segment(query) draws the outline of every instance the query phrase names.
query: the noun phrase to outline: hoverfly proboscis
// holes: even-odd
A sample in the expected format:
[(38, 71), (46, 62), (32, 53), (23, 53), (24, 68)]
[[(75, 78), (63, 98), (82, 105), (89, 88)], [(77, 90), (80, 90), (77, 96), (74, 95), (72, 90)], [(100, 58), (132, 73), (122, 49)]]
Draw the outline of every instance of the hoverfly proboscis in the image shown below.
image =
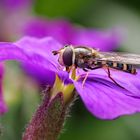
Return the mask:
[(88, 71), (97, 69), (102, 68), (106, 69), (107, 71), (108, 76), (114, 83), (123, 88), (121, 85), (120, 85), (111, 77), (110, 68), (126, 72), (132, 74), (137, 74), (135, 66), (136, 67), (140, 65), (140, 55), (136, 54), (123, 53), (115, 52), (101, 52), (97, 49), (92, 48), (83, 46), (78, 46), (66, 45), (61, 49), (57, 51), (55, 51), (51, 52), (55, 55), (59, 54), (59, 56), (58, 60), (60, 64), (61, 65), (66, 67), (66, 71), (69, 73), (73, 65), (76, 68), (80, 68), (87, 72), (87, 76), (86, 74), (84, 81), (83, 79), (83, 85), (88, 75)]

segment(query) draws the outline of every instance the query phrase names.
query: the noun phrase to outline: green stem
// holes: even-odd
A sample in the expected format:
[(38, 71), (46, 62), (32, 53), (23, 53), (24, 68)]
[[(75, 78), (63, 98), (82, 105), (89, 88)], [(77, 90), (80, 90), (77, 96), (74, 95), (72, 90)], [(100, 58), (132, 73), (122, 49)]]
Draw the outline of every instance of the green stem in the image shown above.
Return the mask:
[(51, 98), (50, 97), (50, 89), (46, 90), (46, 91), (44, 95), (44, 98), (41, 104), (38, 108), (36, 112), (32, 118), (31, 122), (28, 125), (26, 129), (24, 134), (23, 135), (23, 140), (57, 140), (58, 137), (60, 133), (64, 123), (66, 115), (67, 108), (65, 104), (64, 105), (63, 95), (62, 93), (58, 93), (53, 99)]

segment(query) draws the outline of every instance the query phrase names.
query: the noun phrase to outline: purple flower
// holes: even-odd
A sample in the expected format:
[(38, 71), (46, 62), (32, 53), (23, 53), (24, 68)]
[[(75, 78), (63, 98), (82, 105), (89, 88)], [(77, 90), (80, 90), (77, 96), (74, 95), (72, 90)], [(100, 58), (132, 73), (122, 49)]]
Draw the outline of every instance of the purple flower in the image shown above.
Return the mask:
[(35, 18), (37, 19), (32, 19), (27, 22), (24, 27), (22, 33), (23, 31), (23, 35), (27, 35), (40, 38), (48, 36), (50, 36), (57, 40), (62, 44), (64, 45), (67, 44), (79, 45), (80, 44), (82, 45), (96, 47), (101, 49), (102, 50), (112, 50), (112, 48), (118, 47), (121, 39), (120, 38), (120, 31), (117, 29), (100, 30), (98, 29), (80, 27), (80, 26), (73, 25), (69, 22), (65, 20), (50, 20), (39, 18)]
[(16, 39), (22, 35), (22, 30), (27, 21), (32, 18), (30, 11), (31, 9), (32, 0), (1, 0), (0, 3), (0, 22), (1, 20), (0, 28), (1, 32), (0, 33), (0, 41), (4, 41)]
[(10, 10), (14, 11), (17, 10), (15, 11), (19, 10), (19, 9), (29, 5), (30, 2), (31, 4), (31, 0), (1, 0), (0, 2), (0, 6), (4, 9), (9, 11)]
[[(76, 81), (70, 78), (67, 72), (63, 71), (63, 67), (59, 65), (58, 60), (57, 62), (57, 57), (52, 55), (52, 51), (59, 49), (64, 46), (53, 39), (53, 38), (49, 37), (41, 39), (34, 38), (26, 37), (14, 43), (0, 43), (0, 61), (7, 60), (14, 60), (19, 61), (29, 66), (34, 68), (34, 73), (41, 77), (43, 76), (46, 81), (46, 83), (54, 87), (54, 82), (57, 78), (65, 85), (71, 85), (75, 88), (82, 99), (86, 107), (92, 114), (101, 119), (113, 119), (122, 115), (132, 114), (140, 111), (140, 72), (138, 69), (138, 74), (134, 75), (127, 73), (119, 71), (112, 71), (111, 69), (111, 74), (115, 81), (121, 85), (124, 89), (118, 86), (111, 81), (108, 77), (105, 71), (101, 69), (91, 71), (89, 75), (83, 88), (82, 87), (82, 81), (85, 76), (85, 72), (81, 70), (78, 75), (81, 77)], [(64, 96), (65, 100), (69, 96), (70, 96), (68, 92)], [(57, 86), (61, 88), (58, 84)]]
[(118, 47), (120, 42), (120, 31), (117, 30), (119, 29), (109, 29), (103, 30), (91, 28), (88, 29), (83, 27), (78, 26), (72, 24), (66, 20), (59, 19), (51, 20), (50, 19), (33, 16), (30, 11), (32, 2), (34, 1), (28, 0), (2, 0), (0, 3), (2, 11), (1, 22), (1, 27), (0, 38), (2, 41), (13, 40), (21, 37), (26, 35), (40, 38), (48, 36), (50, 36), (59, 41), (62, 45), (69, 44), (77, 45), (82, 44), (80, 45), (95, 46), (103, 50), (112, 50), (112, 48)]

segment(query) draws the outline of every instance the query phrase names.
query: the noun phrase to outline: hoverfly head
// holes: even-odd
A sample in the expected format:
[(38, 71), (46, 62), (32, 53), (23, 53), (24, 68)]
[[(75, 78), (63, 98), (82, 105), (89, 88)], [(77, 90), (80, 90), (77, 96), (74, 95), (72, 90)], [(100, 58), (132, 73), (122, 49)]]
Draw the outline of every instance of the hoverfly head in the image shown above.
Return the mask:
[(70, 45), (65, 45), (63, 48), (58, 51), (53, 51), (51, 52), (55, 55), (59, 54), (58, 61), (62, 66), (71, 66), (73, 63), (73, 58), (74, 54), (73, 47)]

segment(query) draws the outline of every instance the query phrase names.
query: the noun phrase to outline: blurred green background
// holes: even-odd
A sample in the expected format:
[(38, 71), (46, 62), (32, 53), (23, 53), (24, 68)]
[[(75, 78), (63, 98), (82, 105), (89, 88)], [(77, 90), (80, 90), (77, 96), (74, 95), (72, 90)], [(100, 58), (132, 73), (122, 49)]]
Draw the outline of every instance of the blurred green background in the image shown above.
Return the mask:
[[(86, 27), (90, 27), (102, 29), (103, 28), (118, 27), (123, 28), (124, 32), (124, 38), (122, 44), (122, 49), (126, 51), (135, 52), (140, 52), (140, 1), (136, 0), (131, 1), (129, 0), (72, 0), (68, 1), (64, 0), (36, 0), (32, 6), (32, 10), (33, 14), (40, 16), (44, 16), (51, 18), (64, 18), (76, 24), (79, 24)], [(37, 106), (40, 101), (40, 97), (38, 94), (39, 90), (35, 82), (31, 79), (23, 74), (22, 70), (19, 68), (17, 63), (13, 62), (8, 62), (5, 69), (6, 69), (4, 81), (4, 95), (9, 108), (8, 113), (1, 117), (1, 124), (0, 122), (1, 133), (0, 140), (20, 140), (25, 128)], [(106, 121), (100, 120), (91, 115), (86, 109), (80, 99), (78, 99), (72, 109), (70, 117), (68, 118), (63, 131), (60, 137), (60, 140), (119, 140), (140, 140), (140, 114), (136, 114), (131, 116), (124, 116), (115, 120), (110, 121)]]

